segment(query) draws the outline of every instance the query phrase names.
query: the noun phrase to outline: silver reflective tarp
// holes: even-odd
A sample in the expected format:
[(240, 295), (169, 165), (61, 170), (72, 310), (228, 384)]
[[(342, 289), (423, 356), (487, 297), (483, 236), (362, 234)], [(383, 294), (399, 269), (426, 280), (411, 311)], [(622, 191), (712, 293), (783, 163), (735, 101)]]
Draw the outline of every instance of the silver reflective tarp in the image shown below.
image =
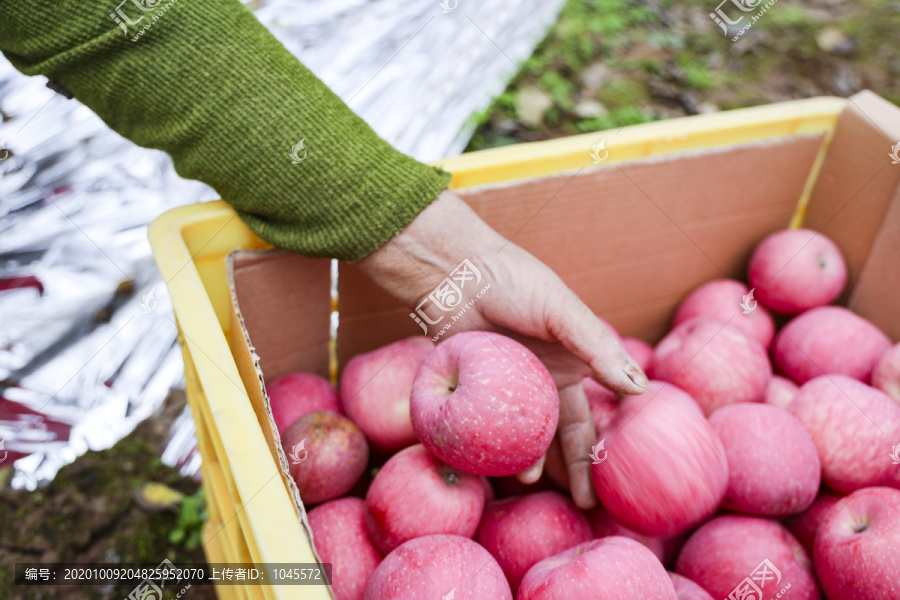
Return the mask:
[[(109, 130), (89, 109), (46, 88), (44, 77), (25, 77), (0, 58), (0, 387), (0, 461), (16, 461), (12, 486), (32, 489), (51, 480), (59, 469), (89, 449), (107, 449), (160, 407), (171, 388), (183, 385), (183, 370), (170, 301), (152, 258), (146, 235), (147, 223), (172, 206), (214, 199), (215, 192), (201, 183), (180, 179), (165, 153), (140, 148)], [(460, 154), (476, 124), (476, 118), (505, 87), (557, 16), (562, 0), (413, 1), (409, 0), (271, 0), (249, 4), (281, 42), (337, 93), (387, 141), (422, 161)], [(175, 423), (162, 460), (192, 476), (200, 474), (191, 416), (187, 410)], [(296, 140), (284, 140), (287, 153)]]

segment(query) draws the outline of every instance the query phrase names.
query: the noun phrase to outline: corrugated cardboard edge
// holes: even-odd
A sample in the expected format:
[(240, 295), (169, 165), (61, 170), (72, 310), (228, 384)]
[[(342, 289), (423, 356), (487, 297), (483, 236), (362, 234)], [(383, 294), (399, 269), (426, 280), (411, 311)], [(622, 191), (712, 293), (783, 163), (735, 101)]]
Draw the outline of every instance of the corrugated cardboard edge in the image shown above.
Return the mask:
[(647, 166), (690, 158), (728, 153), (736, 148), (747, 149), (767, 147), (780, 142), (789, 140), (814, 139), (822, 139), (824, 145), (826, 136), (820, 132), (806, 132), (795, 134), (783, 135), (725, 146), (698, 148), (694, 148), (673, 153), (642, 156), (621, 161), (611, 161), (564, 170), (548, 175), (539, 175), (532, 177), (521, 177), (498, 182), (486, 183), (464, 188), (451, 188), (464, 199), (467, 194), (521, 187), (534, 181), (561, 180), (571, 179), (574, 175), (587, 175), (594, 171), (610, 170), (637, 165)]
[(885, 302), (884, 298), (900, 298), (900, 188), (899, 186), (883, 219), (883, 224), (876, 237), (867, 260), (863, 266), (847, 303), (848, 308), (870, 320), (881, 328), (895, 343), (900, 341), (900, 319), (897, 315), (896, 302)]
[[(301, 498), (296, 484), (290, 474), (288, 461), (281, 444), (274, 441), (279, 439), (271, 407), (270, 400), (265, 389), (265, 383), (260, 363), (260, 358), (255, 351), (241, 313), (234, 285), (234, 262), (236, 255), (252, 255), (263, 256), (282, 251), (273, 250), (234, 250), (226, 257), (226, 271), (231, 304), (230, 312), (232, 353), (253, 408), (259, 420), (265, 439), (280, 468), (281, 478), (294, 504), (298, 517), (302, 524), (316, 559), (322, 563), (313, 541), (313, 534), (307, 518), (307, 512)], [(261, 419), (261, 412), (265, 413), (265, 419)]]
[(876, 324), (895, 342), (900, 338), (900, 319), (882, 298), (900, 298), (900, 165), (892, 164), (889, 155), (894, 144), (900, 142), (900, 108), (869, 91), (863, 91), (851, 97), (838, 120), (831, 145), (809, 205), (808, 215), (804, 225), (825, 234), (840, 246), (848, 265), (848, 285), (839, 302)]

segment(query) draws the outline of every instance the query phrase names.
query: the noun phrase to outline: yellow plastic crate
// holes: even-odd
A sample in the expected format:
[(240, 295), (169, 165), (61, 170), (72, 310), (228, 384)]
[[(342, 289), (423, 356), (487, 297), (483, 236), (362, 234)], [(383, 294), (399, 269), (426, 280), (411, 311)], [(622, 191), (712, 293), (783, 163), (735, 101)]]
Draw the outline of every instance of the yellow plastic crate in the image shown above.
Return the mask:
[[(230, 348), (229, 295), (224, 258), (235, 249), (259, 249), (268, 247), (241, 222), (228, 204), (218, 201), (176, 208), (160, 216), (150, 226), (149, 235), (155, 258), (171, 295), (185, 361), (187, 396), (195, 418), (209, 515), (202, 540), (209, 562), (314, 562), (315, 558), (253, 411)], [(847, 101), (839, 98), (819, 98), (673, 120), (543, 142), (517, 145), (467, 154), (436, 163), (453, 173), (452, 188), (464, 188), (574, 170), (594, 163), (588, 149), (604, 138), (609, 155), (607, 164), (684, 151), (734, 145), (799, 134), (824, 134), (824, 141), (803, 196), (809, 194), (835, 124)], [(219, 598), (301, 598), (315, 600), (331, 598), (325, 587), (297, 586), (230, 586), (217, 587)], [(802, 202), (796, 218), (802, 217)]]

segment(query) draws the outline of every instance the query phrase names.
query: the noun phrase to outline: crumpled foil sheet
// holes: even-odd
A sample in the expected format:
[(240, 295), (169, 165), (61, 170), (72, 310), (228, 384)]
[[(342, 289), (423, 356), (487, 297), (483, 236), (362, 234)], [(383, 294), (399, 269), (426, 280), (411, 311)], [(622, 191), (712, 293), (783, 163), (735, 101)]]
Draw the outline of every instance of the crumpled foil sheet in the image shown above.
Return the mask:
[[(47, 89), (43, 77), (25, 77), (0, 58), (0, 463), (14, 463), (13, 487), (33, 489), (50, 481), (59, 469), (89, 449), (107, 449), (158, 409), (172, 388), (183, 386), (183, 368), (170, 301), (152, 257), (146, 235), (147, 223), (170, 207), (217, 198), (210, 187), (177, 177), (167, 154), (140, 148), (112, 132), (90, 110)], [(407, 0), (266, 0), (248, 4), (280, 41), (394, 146), (423, 161), (461, 153), (476, 124), (475, 118), (506, 85), (555, 19), (564, 0), (432, 0), (428, 2)], [(162, 460), (198, 478), (200, 461), (190, 412), (188, 408), (174, 423)]]

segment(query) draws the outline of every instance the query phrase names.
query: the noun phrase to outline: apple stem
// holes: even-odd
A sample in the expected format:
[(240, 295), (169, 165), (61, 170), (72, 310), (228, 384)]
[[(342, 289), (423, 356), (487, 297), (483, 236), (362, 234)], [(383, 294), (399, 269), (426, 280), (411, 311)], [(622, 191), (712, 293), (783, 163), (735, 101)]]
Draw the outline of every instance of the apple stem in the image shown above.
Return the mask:
[(453, 393), (457, 388), (459, 384), (459, 372), (452, 374), (447, 378), (446, 382), (448, 393)]
[(444, 481), (448, 486), (456, 486), (459, 482), (459, 477), (457, 473), (452, 471), (448, 471), (441, 474)]

